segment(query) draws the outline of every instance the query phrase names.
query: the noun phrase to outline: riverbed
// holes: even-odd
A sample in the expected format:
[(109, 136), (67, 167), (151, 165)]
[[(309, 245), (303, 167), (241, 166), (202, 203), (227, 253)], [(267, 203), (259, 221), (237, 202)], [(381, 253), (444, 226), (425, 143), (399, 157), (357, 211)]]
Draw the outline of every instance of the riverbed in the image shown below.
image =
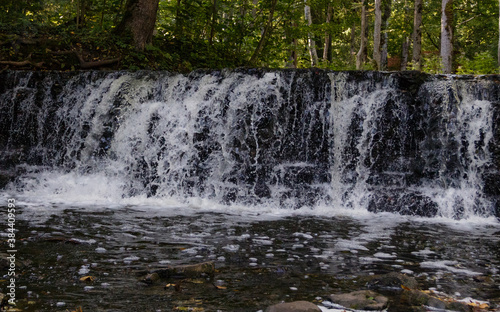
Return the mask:
[[(328, 295), (366, 289), (370, 277), (395, 272), (416, 278), (419, 289), (439, 292), (456, 299), (470, 298), (488, 302), (489, 308), (500, 304), (500, 226), (494, 219), (465, 220), (431, 219), (399, 216), (387, 213), (378, 214), (325, 216), (289, 211), (285, 214), (253, 212), (249, 208), (245, 213), (200, 209), (179, 206), (166, 209), (130, 206), (116, 207), (53, 206), (19, 205), (16, 216), (16, 290), (17, 308), (24, 311), (125, 311), (259, 311), (275, 303), (304, 300), (322, 306)], [(172, 277), (146, 282), (144, 277), (155, 271), (177, 266), (213, 262), (215, 273), (181, 278)], [(388, 311), (409, 311), (393, 301)], [(8, 282), (5, 277), (0, 283), (4, 293)]]

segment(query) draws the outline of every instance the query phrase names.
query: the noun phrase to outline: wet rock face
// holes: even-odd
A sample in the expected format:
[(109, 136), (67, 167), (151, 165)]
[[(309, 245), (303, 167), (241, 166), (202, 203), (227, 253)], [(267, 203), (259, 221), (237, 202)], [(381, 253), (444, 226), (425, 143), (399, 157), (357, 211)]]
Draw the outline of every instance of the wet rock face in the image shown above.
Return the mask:
[(425, 195), (417, 193), (404, 193), (404, 190), (397, 190), (393, 191), (382, 191), (378, 193), (374, 193), (367, 209), (372, 212), (397, 212), (403, 215), (407, 215), (431, 217), (435, 217), (438, 212), (438, 205)]
[[(87, 173), (106, 171), (98, 165), (113, 163), (125, 169), (120, 174), (125, 183), (122, 196), (153, 196), (202, 197), (228, 204), (235, 202), (250, 204), (271, 203), (290, 209), (332, 203), (332, 198), (346, 199), (346, 207), (361, 190), (367, 198), (360, 199), (369, 211), (433, 217), (441, 214), (439, 201), (450, 188), (455, 191), (453, 218), (462, 218), (467, 211), (482, 215), (500, 214), (500, 113), (498, 77), (464, 77), (432, 76), (416, 72), (389, 73), (369, 72), (331, 72), (319, 70), (244, 70), (227, 71), (196, 71), (187, 76), (156, 72), (88, 72), (76, 73), (3, 71), (0, 75), (0, 145), (2, 162), (0, 188), (17, 175), (15, 168), (25, 164)], [(464, 198), (464, 189), (475, 189), (470, 198)], [(111, 171), (102, 173), (113, 178), (118, 174)]]

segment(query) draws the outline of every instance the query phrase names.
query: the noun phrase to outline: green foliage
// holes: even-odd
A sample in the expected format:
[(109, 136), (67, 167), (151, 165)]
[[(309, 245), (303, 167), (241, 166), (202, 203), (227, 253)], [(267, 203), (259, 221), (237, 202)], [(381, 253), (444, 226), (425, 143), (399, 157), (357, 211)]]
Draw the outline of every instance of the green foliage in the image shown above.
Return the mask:
[(435, 74), (441, 73), (442, 69), (442, 65), (441, 58), (439, 55), (435, 54), (429, 54), (428, 56), (424, 56), (422, 61), (423, 65), (422, 68), (423, 71), (428, 73)]
[(495, 58), (488, 52), (480, 52), (475, 55), (472, 60), (462, 56), (459, 60), (459, 65), (457, 70), (457, 74), (494, 74), (498, 72), (497, 62)]
[[(152, 45), (141, 52), (135, 50), (125, 38), (116, 37), (111, 33), (122, 17), (125, 0), (2, 0), (0, 4), (0, 39), (0, 59), (18, 61), (30, 57), (37, 62), (43, 61), (46, 67), (66, 70), (77, 68), (79, 64), (74, 55), (52, 55), (53, 51), (80, 51), (87, 61), (122, 57), (116, 68), (131, 69), (163, 69), (183, 71), (199, 68), (216, 68), (250, 66), (249, 61), (262, 38), (273, 4), (273, 0), (160, 0), (155, 34)], [(292, 65), (296, 57), (296, 67), (305, 68), (312, 66), (308, 49), (308, 37), (314, 38), (320, 62), (317, 67), (338, 70), (353, 70), (360, 41), (360, 0), (308, 0), (312, 13), (313, 25), (308, 25), (304, 18), (304, 0), (277, 0), (271, 26), (264, 40), (264, 44), (253, 66), (280, 68)], [(495, 56), (498, 45), (498, 0), (454, 0), (455, 54), (460, 56), (455, 60), (457, 73), (464, 74), (480, 74), (497, 72)], [(436, 53), (439, 49), (441, 9), (441, 0), (424, 0), (422, 34), (423, 70), (433, 74), (441, 72), (440, 58)], [(383, 0), (383, 5), (392, 2), (389, 23), (384, 31), (388, 38), (388, 58), (401, 58), (402, 42), (411, 37), (413, 30), (413, 0)], [(368, 56), (373, 54), (373, 0), (367, 1), (369, 35)], [(28, 45), (21, 42), (25, 39), (40, 38), (41, 45)], [(329, 5), (333, 14), (329, 23), (326, 23)], [(331, 44), (325, 48), (325, 34), (331, 37)], [(369, 59), (364, 69), (374, 68)], [(328, 47), (328, 56), (323, 61), (323, 52)]]

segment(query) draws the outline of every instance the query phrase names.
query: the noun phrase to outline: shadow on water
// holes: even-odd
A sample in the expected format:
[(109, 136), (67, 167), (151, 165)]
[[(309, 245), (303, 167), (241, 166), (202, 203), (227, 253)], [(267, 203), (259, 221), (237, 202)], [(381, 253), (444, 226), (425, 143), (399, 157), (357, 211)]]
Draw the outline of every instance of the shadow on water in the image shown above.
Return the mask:
[[(346, 217), (288, 217), (272, 220), (249, 219), (211, 212), (180, 216), (165, 215), (152, 211), (145, 212), (133, 209), (56, 209), (50, 212), (31, 209), (20, 209), (17, 222), (17, 291), (18, 307), (24, 311), (71, 311), (79, 307), (84, 311), (257, 311), (281, 301), (307, 300), (319, 304), (329, 294), (366, 289), (371, 276), (393, 272), (399, 272), (416, 278), (420, 289), (433, 289), (461, 298), (468, 297), (498, 303), (500, 296), (500, 229), (495, 224), (464, 229), (452, 224), (423, 222), (413, 219), (399, 219), (377, 215), (371, 220)], [(215, 273), (181, 278), (161, 278), (148, 283), (142, 281), (148, 273), (181, 265), (203, 263), (211, 260), (215, 265)], [(393, 292), (389, 311), (409, 311), (409, 307), (400, 307)], [(4, 278), (0, 284), (4, 290), (8, 283)], [(92, 276), (86, 281), (80, 281), (85, 276)]]

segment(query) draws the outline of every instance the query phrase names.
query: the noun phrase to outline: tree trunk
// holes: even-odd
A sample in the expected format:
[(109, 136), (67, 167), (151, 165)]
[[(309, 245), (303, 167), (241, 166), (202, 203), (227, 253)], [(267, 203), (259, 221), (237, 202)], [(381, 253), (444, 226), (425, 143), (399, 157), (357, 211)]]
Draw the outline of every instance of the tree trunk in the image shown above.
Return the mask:
[(356, 24), (354, 21), (351, 28), (351, 37), (350, 52), (350, 56), (349, 60), (350, 64), (354, 64), (355, 62), (354, 57), (355, 59), (356, 51), (355, 53), (356, 49)]
[(356, 63), (356, 69), (359, 70), (363, 69), (365, 63), (367, 58), (367, 29), (366, 31), (367, 23), (366, 1), (367, 0), (363, 0), (362, 2), (361, 17), (361, 40), (360, 49), (357, 54)]
[(130, 37), (137, 50), (144, 50), (145, 46), (152, 43), (153, 34), (156, 21), (156, 17), (159, 3), (159, 0), (128, 0), (126, 6), (125, 13), (122, 20), (115, 29), (115, 33), (124, 37)]
[(392, 0), (386, 0), (384, 1), (383, 2), (383, 13), (382, 18), (383, 34), (381, 42), (382, 40), (381, 46), (382, 44), (381, 61), (381, 70), (387, 70), (388, 58), (388, 38), (389, 20), (391, 13), (391, 4)]
[[(308, 44), (309, 52), (311, 59), (311, 65), (312, 67), (317, 66), (318, 62), (318, 57), (315, 45), (316, 45), (311, 32), (308, 32)], [(310, 27), (312, 24), (312, 20), (310, 6), (306, 4), (304, 7), (305, 18), (307, 22), (307, 23)], [(307, 2), (307, 0), (304, 1)]]
[(181, 13), (181, 0), (177, 0), (176, 10), (175, 17), (175, 21), (174, 38), (181, 38), (182, 36), (182, 29), (183, 29)]
[(422, 13), (422, 0), (415, 0), (414, 17), (413, 41), (413, 51), (412, 62), (415, 69), (421, 71), (421, 35)]
[(210, 33), (208, 43), (210, 48), (212, 45), (212, 43), (215, 31), (215, 25), (217, 13), (217, 0), (213, 0), (212, 9), (210, 28)]
[(76, 3), (77, 8), (76, 13), (76, 28), (80, 28), (86, 21), (86, 10), (88, 5), (86, 2), (86, 0), (77, 0)]
[(443, 74), (451, 74), (453, 70), (453, 0), (442, 0), (441, 30), (441, 55)]
[(374, 35), (374, 46), (373, 57), (376, 64), (377, 70), (381, 70), (382, 66), (381, 61), (381, 27), (382, 19), (381, 4), (381, 0), (375, 0), (375, 12)]
[(407, 68), (408, 58), (410, 43), (410, 41), (408, 37), (405, 37), (403, 42), (402, 47), (401, 62), (400, 69), (401, 71), (405, 71)]
[(275, 8), (276, 8), (277, 0), (272, 0), (271, 6), (268, 18), (268, 20), (265, 26), (260, 39), (257, 47), (254, 51), (249, 62), (252, 65), (254, 65), (267, 40), (268, 34), (271, 32), (272, 28), (272, 24)]
[[(410, 48), (411, 44), (411, 39), (407, 34), (403, 39), (402, 47), (402, 51), (400, 69), (402, 71), (407, 69), (407, 65), (408, 61)], [(404, 17), (405, 25), (410, 25), (412, 17), (411, 10), (408, 4), (408, 0), (405, 0), (404, 9)]]
[(77, 10), (76, 19), (76, 28), (78, 29), (80, 27), (81, 11), (81, 1), (83, 0), (77, 0), (76, 3)]
[[(323, 54), (323, 59), (325, 62), (329, 60), (329, 51), (330, 49), (332, 36), (331, 35), (327, 30), (325, 33), (325, 38)], [(333, 8), (331, 4), (328, 4), (326, 22), (327, 27), (330, 23), (332, 18), (333, 12)]]
[[(290, 31), (286, 33), (287, 40), (288, 39), (289, 39), (291, 48), (289, 49), (287, 62), (285, 65), (286, 68), (297, 68), (298, 63), (297, 46), (297, 40), (293, 35), (291, 31)], [(293, 28), (297, 28), (297, 24), (296, 20), (291, 22), (291, 27)]]

